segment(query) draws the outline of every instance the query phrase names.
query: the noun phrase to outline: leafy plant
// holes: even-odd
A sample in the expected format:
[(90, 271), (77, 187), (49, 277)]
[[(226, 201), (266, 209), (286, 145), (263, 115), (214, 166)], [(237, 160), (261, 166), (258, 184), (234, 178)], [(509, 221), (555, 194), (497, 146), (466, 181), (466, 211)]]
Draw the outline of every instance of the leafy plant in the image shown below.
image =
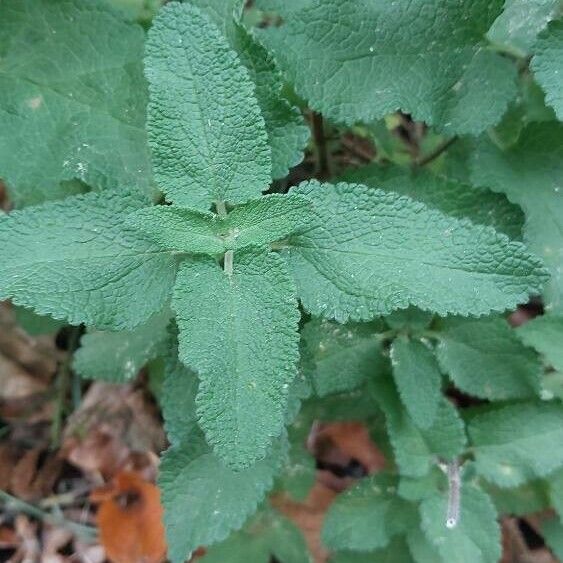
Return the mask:
[[(383, 428), (390, 445), (387, 471), (366, 478), (337, 498), (325, 518), (322, 539), (337, 561), (364, 560), (348, 551), (369, 552), (366, 560), (495, 562), (501, 553), (497, 508), (501, 495), (539, 479), (551, 479), (563, 465), (563, 392), (546, 365), (561, 369), (561, 178), (562, 148), (560, 74), (561, 26), (555, 1), (523, 15), (518, 2), (481, 0), (416, 2), (261, 2), (246, 11), (239, 0), (195, 0), (128, 11), (145, 21), (148, 32), (111, 5), (83, 0), (4, 0), (0, 12), (0, 170), (15, 209), (0, 219), (0, 298), (58, 320), (87, 327), (73, 366), (84, 377), (126, 381), (151, 359), (164, 361), (165, 375), (159, 397), (171, 446), (163, 455), (160, 477), (170, 560), (182, 561), (199, 546), (227, 541), (208, 550), (207, 560), (307, 561), (306, 547), (291, 524), (263, 501), (268, 490), (304, 491), (312, 478), (302, 430), (319, 418), (363, 419), (374, 434)], [(331, 173), (321, 113), (338, 139), (351, 134), (374, 142), (376, 153), (370, 165)], [(302, 159), (310, 134), (303, 114), (313, 109), (314, 149), (322, 166), (303, 183), (284, 178)], [(547, 314), (514, 331), (502, 315), (541, 295)], [(394, 119), (410, 127), (413, 119), (432, 127), (408, 145), (412, 160), (393, 138)], [(552, 524), (546, 537), (556, 551), (562, 532)], [(533, 23), (533, 37), (511, 21)], [(472, 399), (468, 410), (459, 396)]]

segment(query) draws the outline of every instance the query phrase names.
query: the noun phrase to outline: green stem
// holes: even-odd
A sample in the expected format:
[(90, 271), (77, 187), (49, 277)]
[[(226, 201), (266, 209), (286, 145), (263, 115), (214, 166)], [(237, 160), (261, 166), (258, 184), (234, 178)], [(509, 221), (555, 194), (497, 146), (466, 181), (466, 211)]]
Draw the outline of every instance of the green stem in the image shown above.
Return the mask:
[(432, 151), (428, 154), (421, 157), (415, 160), (414, 164), (418, 167), (422, 167), (427, 165), (436, 159), (444, 152), (455, 142), (456, 142), (459, 137), (455, 136), (451, 138), (446, 140), (441, 143)]
[(219, 216), (223, 219), (227, 217), (227, 213), (226, 204), (224, 200), (219, 200), (215, 202), (216, 211)]

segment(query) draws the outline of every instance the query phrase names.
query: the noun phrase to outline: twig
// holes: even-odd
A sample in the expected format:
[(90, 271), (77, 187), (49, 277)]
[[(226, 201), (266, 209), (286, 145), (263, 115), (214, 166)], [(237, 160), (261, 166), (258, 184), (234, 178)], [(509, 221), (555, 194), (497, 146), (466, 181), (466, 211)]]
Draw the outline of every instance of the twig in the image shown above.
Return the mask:
[(80, 327), (71, 327), (69, 337), (68, 349), (66, 356), (62, 361), (59, 367), (56, 378), (56, 386), (55, 407), (51, 429), (51, 448), (56, 449), (60, 445), (62, 429), (62, 425), (65, 409), (65, 405), (70, 383), (72, 356), (78, 345), (80, 334)]
[(322, 115), (313, 111), (311, 114), (311, 120), (314, 140), (316, 149), (317, 163), (317, 168), (316, 173), (320, 180), (327, 180), (331, 175), (329, 154), (326, 140), (324, 123)]
[(363, 147), (344, 137), (341, 141), (342, 146), (349, 150), (352, 154), (367, 163), (369, 163), (373, 161), (375, 157), (370, 151), (363, 148)]
[(458, 137), (454, 136), (449, 139), (445, 140), (432, 151), (429, 154), (422, 156), (414, 161), (415, 166), (420, 167), (425, 166), (433, 161), (437, 158), (450, 147), (453, 143), (457, 141)]
[(46, 512), (38, 507), (28, 503), (1, 490), (0, 491), (0, 500), (5, 503), (6, 508), (25, 513), (31, 516), (54, 526), (64, 527), (76, 535), (85, 538), (92, 539), (96, 537), (97, 533), (95, 528), (67, 520), (62, 516), (57, 515)]

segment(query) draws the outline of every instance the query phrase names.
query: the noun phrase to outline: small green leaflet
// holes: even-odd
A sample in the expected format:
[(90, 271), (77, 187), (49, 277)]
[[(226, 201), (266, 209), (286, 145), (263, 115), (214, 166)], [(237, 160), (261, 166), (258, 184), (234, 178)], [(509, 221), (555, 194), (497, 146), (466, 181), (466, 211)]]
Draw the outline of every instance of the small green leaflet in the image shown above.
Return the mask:
[(172, 447), (188, 441), (198, 427), (196, 411), (196, 398), (199, 384), (196, 374), (187, 368), (179, 359), (175, 333), (168, 343), (169, 348), (165, 355), (164, 369), (165, 371), (160, 400), (166, 433)]
[(306, 225), (313, 218), (312, 205), (307, 199), (296, 195), (288, 195), (272, 194), (236, 207), (224, 218), (214, 214), (176, 206), (157, 206), (140, 210), (130, 217), (130, 225), (144, 234), (164, 249), (175, 250), (188, 253), (221, 254), (228, 250), (241, 250), (249, 246), (263, 247), (292, 233), (299, 227)]
[(145, 116), (147, 96), (141, 61), (143, 52), (144, 33), (141, 27), (127, 22), (102, 3), (79, 0), (2, 0), (0, 29), (0, 174), (6, 181), (15, 205), (21, 206), (61, 197), (82, 189), (81, 181), (96, 189), (114, 188), (133, 188), (147, 192), (151, 189), (151, 170), (145, 130)]
[(145, 72), (149, 82), (148, 131), (157, 183), (172, 202), (205, 211), (216, 201), (225, 201), (232, 204), (242, 203), (261, 194), (271, 181), (271, 158), (264, 122), (254, 95), (254, 87), (249, 75), (214, 24), (195, 6), (172, 2), (161, 9), (149, 32), (146, 48)]
[(302, 370), (311, 380), (318, 396), (322, 397), (329, 394), (352, 390), (360, 386), (365, 380), (379, 371), (385, 359), (381, 351), (381, 347), (375, 336), (375, 326), (368, 324), (354, 324), (342, 325), (330, 321), (318, 319), (313, 319), (301, 330), (301, 354)]
[(503, 194), (494, 193), (487, 189), (479, 189), (460, 182), (435, 175), (427, 171), (420, 171), (411, 174), (405, 169), (398, 166), (389, 166), (371, 165), (348, 172), (343, 179), (348, 182), (362, 184), (407, 196), (445, 214), (460, 219), (466, 218), (477, 224), (490, 226), (516, 240), (521, 239), (524, 222), (524, 215), (519, 207), (509, 202)]
[(502, 0), (475, 0), (444, 4), (439, 0), (401, 0), (375, 3), (366, 1), (316, 0), (311, 6), (287, 15), (282, 26), (258, 31), (260, 39), (272, 50), (278, 63), (295, 87), (297, 93), (307, 100), (312, 108), (337, 121), (352, 124), (357, 121), (371, 121), (400, 110), (445, 132), (477, 134), (498, 122), (515, 93), (516, 68), (512, 63), (484, 47), (483, 37), (502, 9)]
[(392, 537), (408, 529), (412, 506), (396, 495), (396, 489), (397, 484), (394, 477), (384, 474), (379, 474), (373, 477), (366, 477), (353, 487), (339, 495), (329, 508), (324, 520), (322, 532), (322, 542), (329, 548), (333, 550), (346, 550), (369, 551), (387, 546)]
[(548, 509), (550, 505), (547, 482), (544, 480), (537, 479), (526, 483), (517, 487), (509, 488), (503, 488), (483, 482), (481, 484), (483, 488), (492, 499), (499, 514), (508, 514), (520, 516)]
[(32, 311), (23, 307), (14, 306), (13, 308), (17, 324), (30, 336), (37, 336), (45, 334), (53, 334), (58, 332), (66, 324), (62, 321), (56, 320), (48, 316), (38, 315)]
[(474, 416), (467, 427), (474, 448), (477, 472), (488, 480), (502, 487), (513, 487), (538, 477), (544, 477), (563, 465), (563, 449), (559, 447), (563, 440), (563, 406), (558, 403), (529, 403), (514, 404)]
[(159, 486), (161, 490), (165, 524), (170, 560), (174, 563), (183, 563), (197, 547), (211, 544), (224, 540), (232, 530), (239, 529), (254, 511), (272, 485), (274, 477), (286, 456), (286, 439), (276, 440), (267, 457), (249, 468), (236, 472), (224, 465), (210, 450), (200, 433), (194, 432), (183, 444), (164, 453), (159, 471)]
[(538, 395), (540, 388), (541, 363), (534, 351), (522, 345), (515, 332), (502, 317), (491, 317), (480, 319), (449, 318), (442, 321), (438, 335), (439, 341), (436, 349), (439, 364), (460, 390), (474, 396), (491, 400), (504, 400), (514, 398), (532, 398)]
[(541, 532), (547, 544), (553, 552), (560, 560), (563, 559), (563, 525), (560, 519), (554, 518), (543, 521), (541, 527)]
[(412, 563), (414, 561), (410, 555), (405, 539), (400, 537), (394, 537), (391, 541), (385, 548), (365, 553), (349, 551), (342, 551), (330, 556), (329, 563)]
[(460, 455), (463, 451), (466, 441), (463, 422), (458, 415), (454, 406), (444, 398), (440, 400), (433, 425), (425, 430), (417, 427), (407, 413), (400, 401), (398, 393), (389, 377), (382, 376), (376, 379), (370, 387), (371, 394), (376, 400), (385, 414), (389, 439), (393, 448), (396, 462), (399, 467), (402, 476), (421, 477), (427, 474), (437, 458), (449, 461)]
[(550, 20), (556, 14), (560, 4), (559, 0), (506, 0), (502, 14), (496, 19), (487, 34), (488, 39), (493, 43), (514, 54), (524, 57), (534, 45), (537, 35), (543, 30)]
[(550, 476), (548, 480), (549, 488), (549, 496), (551, 502), (547, 502), (545, 509), (551, 505), (557, 512), (560, 518), (563, 518), (563, 470), (559, 470)]
[(200, 424), (218, 456), (232, 467), (241, 468), (264, 456), (273, 437), (279, 436), (283, 428), (289, 387), (297, 373), (298, 348), (299, 336), (297, 330), (299, 315), (294, 287), (281, 258), (274, 254), (237, 254), (233, 271), (230, 275), (219, 268), (214, 260), (207, 258), (188, 260), (181, 265), (175, 287), (172, 305), (177, 315), (180, 360), (198, 373), (200, 381), (197, 403)]
[(524, 238), (530, 249), (543, 258), (551, 274), (551, 279), (547, 285), (544, 297), (548, 310), (563, 311), (563, 246), (560, 241), (563, 230), (563, 123), (530, 123), (521, 133), (519, 142), (505, 151), (501, 150), (486, 138), (482, 139), (471, 159), (471, 178), (473, 184), (486, 187), (506, 194), (509, 200), (521, 206), (526, 216)]
[(495, 508), (489, 497), (481, 490), (470, 484), (465, 484), (461, 489), (461, 510), (459, 524), (452, 529), (446, 528), (447, 500), (446, 495), (438, 494), (423, 500), (420, 506), (421, 524), (425, 536), (439, 554), (443, 563), (497, 563), (501, 556), (501, 536)]
[(442, 398), (441, 389), (442, 376), (432, 350), (420, 341), (399, 337), (392, 344), (390, 352), (393, 376), (402, 401), (416, 426), (425, 429), (430, 428), (434, 423), (440, 402)]
[(541, 34), (535, 48), (535, 55), (531, 62), (531, 68), (534, 72), (538, 82), (546, 93), (546, 100), (547, 104), (553, 107), (559, 119), (563, 121), (563, 20), (558, 20), (551, 23), (546, 31)]
[(146, 321), (165, 306), (170, 296), (176, 272), (176, 265), (173, 256), (124, 226), (127, 214), (149, 204), (145, 197), (107, 191), (76, 196), (19, 211), (0, 217), (0, 240), (4, 241), (0, 249), (0, 299), (12, 299), (14, 303), (32, 308), (39, 313), (66, 320), (71, 324), (84, 324), (107, 330), (129, 330)]
[(296, 526), (278, 512), (267, 508), (258, 512), (241, 531), (230, 536), (228, 540), (207, 550), (202, 562), (207, 563), (269, 563), (273, 560), (285, 563), (311, 563), (312, 559), (309, 553), (302, 534)]
[[(480, 314), (511, 308), (527, 299), (528, 293), (538, 292), (547, 276), (539, 260), (528, 253), (522, 244), (515, 242), (489, 228), (454, 219), (405, 197), (360, 185), (341, 183), (333, 185), (311, 181), (293, 189), (290, 193), (306, 196), (314, 203), (317, 220), (290, 239), (290, 248), (285, 254), (297, 283), (299, 295), (304, 305), (312, 314), (344, 322), (348, 320), (369, 320), (379, 315), (412, 305), (444, 315), (449, 313)], [(512, 256), (510, 261), (505, 260), (506, 255)]]
[(557, 370), (563, 372), (563, 316), (549, 315), (542, 315), (526, 323), (517, 329), (517, 334), (526, 345), (535, 348), (539, 353), (543, 355), (546, 361)]
[(123, 383), (135, 377), (143, 366), (150, 360), (154, 358), (162, 351), (164, 343), (167, 337), (166, 328), (170, 320), (171, 314), (167, 307), (164, 312), (154, 315), (145, 323), (132, 330), (119, 332), (97, 331), (90, 332), (81, 337), (80, 347), (74, 355), (73, 364), (74, 371), (83, 377), (119, 383)]
[(398, 332), (415, 333), (422, 331), (429, 326), (433, 318), (432, 313), (418, 309), (415, 307), (410, 307), (406, 309), (401, 309), (393, 312), (389, 315), (385, 316), (384, 320), (387, 325)]

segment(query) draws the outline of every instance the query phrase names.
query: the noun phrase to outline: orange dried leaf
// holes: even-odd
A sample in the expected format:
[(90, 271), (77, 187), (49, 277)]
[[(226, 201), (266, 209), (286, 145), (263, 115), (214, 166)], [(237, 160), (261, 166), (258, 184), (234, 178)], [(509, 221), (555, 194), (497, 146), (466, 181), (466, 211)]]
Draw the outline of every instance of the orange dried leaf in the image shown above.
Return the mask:
[(94, 492), (90, 498), (95, 502), (101, 502), (97, 514), (97, 522), (100, 532), (100, 540), (106, 551), (108, 558), (114, 563), (160, 563), (164, 560), (166, 553), (164, 529), (162, 521), (163, 511), (160, 501), (160, 494), (158, 488), (134, 472), (122, 471), (116, 475), (110, 486)]

